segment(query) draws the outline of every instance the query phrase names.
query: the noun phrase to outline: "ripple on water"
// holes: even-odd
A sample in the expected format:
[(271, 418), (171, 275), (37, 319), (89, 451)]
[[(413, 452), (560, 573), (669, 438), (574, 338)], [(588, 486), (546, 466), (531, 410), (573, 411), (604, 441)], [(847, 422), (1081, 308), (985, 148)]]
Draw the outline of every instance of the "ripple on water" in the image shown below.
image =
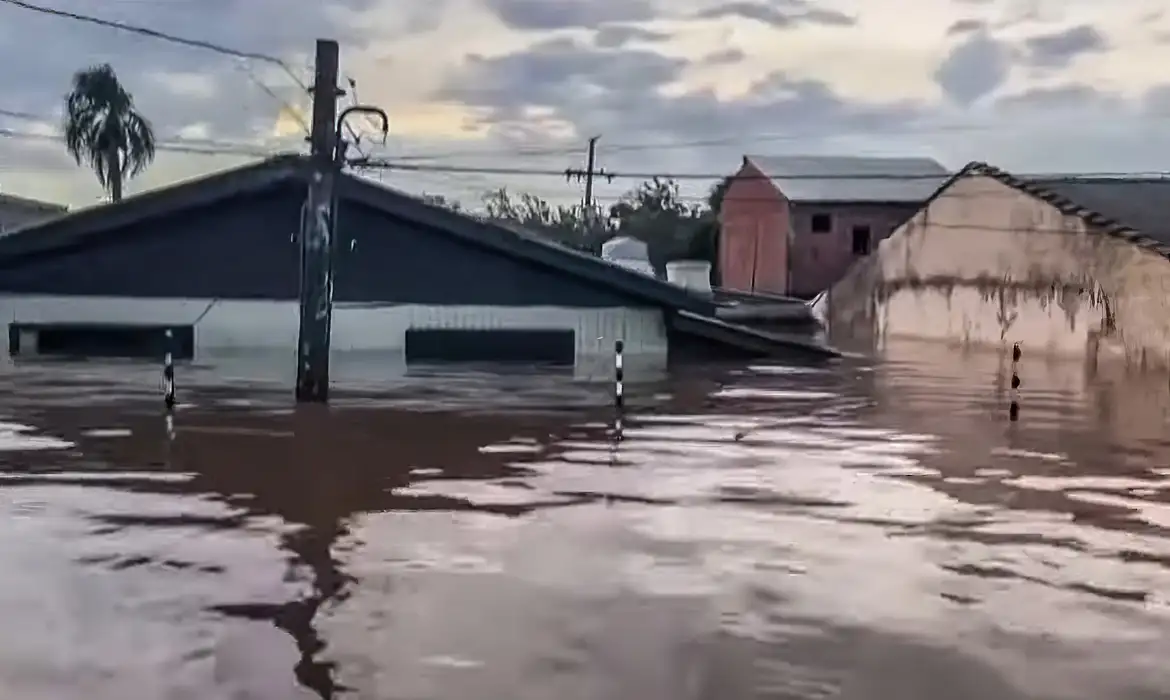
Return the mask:
[(341, 395), (329, 410), (291, 410), (275, 391), (188, 380), (172, 441), (158, 409), (155, 368), (129, 379), (113, 368), (70, 377), (69, 392), (28, 372), (0, 394), (0, 409), (21, 421), (0, 426), (0, 553), (10, 574), (0, 578), (0, 614), (21, 632), (21, 644), (0, 642), (0, 688), (15, 696), (216, 696), (226, 687), (256, 697), (296, 697), (298, 685), (325, 696), (340, 685), (371, 697), (550, 698), (952, 697), (1153, 697), (1170, 683), (1166, 669), (1170, 543), (1165, 507), (1170, 447), (1150, 396), (1121, 384), (1074, 384), (1066, 372), (1029, 366), (1024, 421), (1008, 424), (1001, 368), (994, 360), (935, 358), (928, 353), (909, 362), (806, 368), (764, 366), (630, 387), (637, 395), (620, 436), (612, 430), (608, 391), (530, 376), (417, 376), (384, 394)]

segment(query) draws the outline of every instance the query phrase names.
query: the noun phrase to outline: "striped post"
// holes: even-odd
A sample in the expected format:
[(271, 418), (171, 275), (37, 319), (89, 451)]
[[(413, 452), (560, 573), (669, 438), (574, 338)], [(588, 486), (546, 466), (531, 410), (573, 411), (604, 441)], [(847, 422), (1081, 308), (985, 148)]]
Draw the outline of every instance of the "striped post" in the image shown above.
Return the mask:
[(621, 340), (617, 340), (614, 347), (615, 353), (614, 361), (615, 363), (615, 377), (614, 398), (616, 414), (615, 423), (615, 432), (620, 438), (622, 431), (622, 415), (624, 411), (624, 342)]
[(1009, 420), (1013, 422), (1018, 421), (1020, 408), (1019, 399), (1019, 391), (1021, 384), (1018, 371), (1018, 364), (1021, 358), (1022, 354), (1019, 342), (1013, 345), (1012, 358), (1010, 388)]
[(164, 402), (168, 411), (172, 410), (176, 407), (174, 362), (174, 357), (173, 353), (174, 343), (174, 335), (171, 329), (165, 330), (165, 338), (166, 346), (165, 350), (163, 375), (164, 379)]

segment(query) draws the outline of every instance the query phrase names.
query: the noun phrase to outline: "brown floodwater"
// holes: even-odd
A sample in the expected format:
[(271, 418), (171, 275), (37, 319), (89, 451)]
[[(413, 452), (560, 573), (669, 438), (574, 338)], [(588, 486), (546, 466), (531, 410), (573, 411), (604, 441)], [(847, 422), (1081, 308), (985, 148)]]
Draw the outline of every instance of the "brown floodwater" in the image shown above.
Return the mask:
[(288, 387), (221, 368), (179, 368), (181, 407), (169, 429), (162, 411), (157, 368), (140, 365), (5, 366), (0, 378), (0, 697), (62, 700), (361, 698), (384, 700), (980, 699), (1063, 698), (1088, 700), (1170, 698), (1170, 382), (1158, 377), (1090, 376), (1077, 366), (1022, 363), (1021, 421), (1009, 423), (1006, 360), (933, 346), (903, 346), (878, 363), (852, 360), (833, 367), (727, 366), (634, 384), (620, 441), (614, 436), (607, 388), (539, 373), (426, 373), (390, 382), (358, 377), (341, 384), (333, 406), (293, 409)]

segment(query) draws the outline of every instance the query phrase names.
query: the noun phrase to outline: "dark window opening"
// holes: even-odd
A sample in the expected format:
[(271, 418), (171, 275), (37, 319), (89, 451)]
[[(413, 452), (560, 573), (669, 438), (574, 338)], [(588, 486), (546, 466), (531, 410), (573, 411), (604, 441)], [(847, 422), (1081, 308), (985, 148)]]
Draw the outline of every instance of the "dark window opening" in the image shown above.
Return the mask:
[[(108, 358), (161, 360), (169, 350), (177, 361), (191, 359), (194, 354), (194, 329), (190, 326), (151, 326), (96, 324), (28, 324), (14, 323), (9, 326), (9, 353), (15, 356), (40, 356), (70, 358)], [(174, 336), (168, 343), (165, 333), (169, 328)]]
[(575, 361), (576, 338), (573, 330), (541, 330), (503, 329), (481, 330), (431, 329), (411, 329), (406, 332), (405, 343), (406, 363), (519, 363), (533, 365), (572, 366)]
[(828, 214), (823, 213), (821, 214), (814, 214), (811, 218), (811, 229), (813, 233), (830, 233), (832, 230), (832, 217)]
[(869, 226), (855, 226), (852, 230), (852, 251), (854, 255), (867, 255), (870, 253), (871, 241), (871, 231)]

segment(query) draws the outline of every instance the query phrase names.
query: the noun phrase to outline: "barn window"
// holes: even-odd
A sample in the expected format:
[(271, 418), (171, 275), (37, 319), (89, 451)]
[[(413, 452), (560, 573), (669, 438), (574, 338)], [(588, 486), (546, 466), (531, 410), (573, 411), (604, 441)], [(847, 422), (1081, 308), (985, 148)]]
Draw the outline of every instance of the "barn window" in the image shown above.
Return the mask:
[[(75, 358), (162, 359), (169, 349), (175, 359), (191, 359), (194, 354), (194, 328), (190, 326), (64, 323), (46, 324), (12, 323), (9, 327), (9, 355), (25, 357), (29, 356)], [(171, 329), (173, 336), (169, 346), (165, 333)]]
[(830, 214), (824, 213), (812, 214), (811, 221), (811, 229), (813, 233), (830, 233), (832, 230), (832, 218)]

